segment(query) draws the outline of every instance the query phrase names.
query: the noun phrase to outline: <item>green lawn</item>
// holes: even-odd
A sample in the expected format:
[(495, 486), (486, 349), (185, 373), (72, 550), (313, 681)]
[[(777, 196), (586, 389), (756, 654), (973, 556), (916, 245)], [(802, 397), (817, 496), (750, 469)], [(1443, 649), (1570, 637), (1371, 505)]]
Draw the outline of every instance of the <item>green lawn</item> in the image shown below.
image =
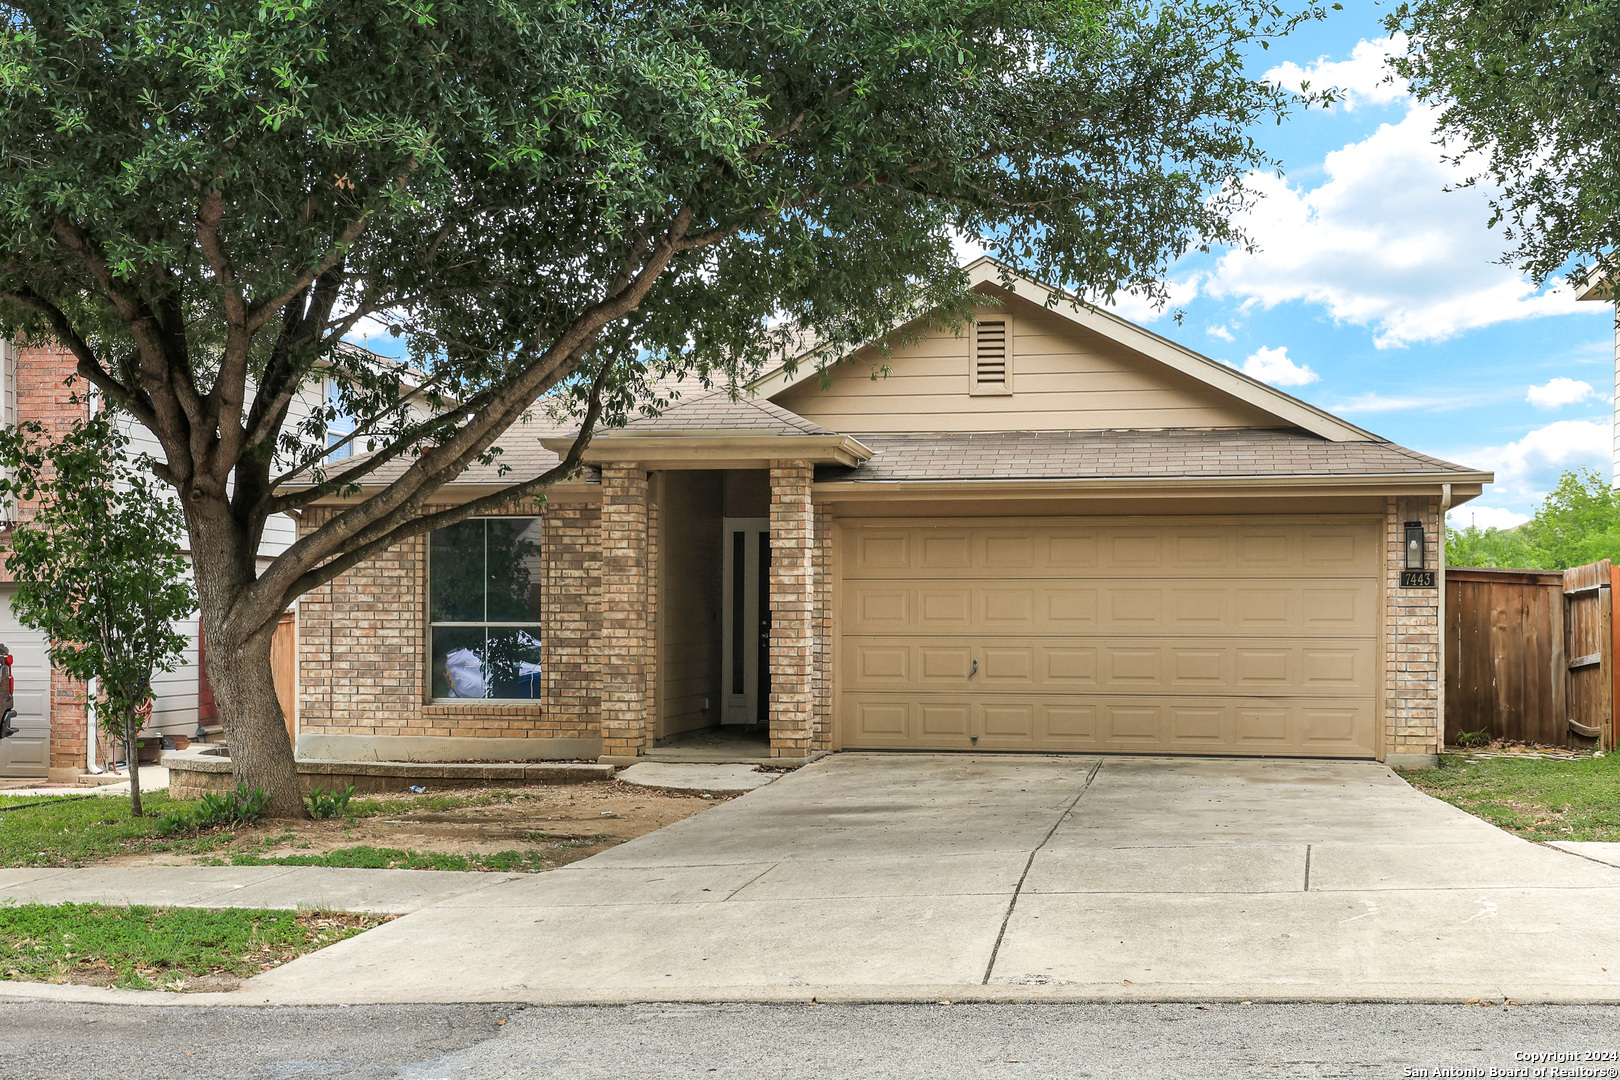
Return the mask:
[(387, 920), (386, 916), (284, 911), (127, 908), (86, 904), (0, 905), (0, 980), (88, 983), (138, 989), (183, 989), (188, 978), (213, 975), (247, 977), (353, 935)]
[(1620, 841), (1620, 753), (1603, 757), (1560, 760), (1501, 758), (1470, 761), (1463, 755), (1444, 755), (1439, 769), (1402, 773), (1405, 778), (1420, 790), (1459, 807), (1507, 831), (1531, 840)]
[(158, 835), (158, 817), (178, 804), (161, 792), (142, 796), (147, 816), (132, 820), (128, 796), (100, 796), (57, 801), (56, 797), (4, 798), (0, 806), (21, 806), (16, 809), (0, 809), (0, 866), (19, 867), (45, 866), (54, 867), (76, 866), (120, 855), (165, 852), (199, 853), (213, 850), (233, 839), (227, 832), (186, 837), (163, 837)]

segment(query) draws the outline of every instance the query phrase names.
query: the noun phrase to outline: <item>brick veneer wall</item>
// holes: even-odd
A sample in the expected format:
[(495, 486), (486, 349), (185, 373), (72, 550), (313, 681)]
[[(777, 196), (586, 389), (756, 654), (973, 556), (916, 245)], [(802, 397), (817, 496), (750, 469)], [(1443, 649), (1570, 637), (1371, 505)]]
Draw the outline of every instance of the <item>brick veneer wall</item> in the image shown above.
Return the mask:
[(769, 581), (771, 618), (769, 664), (771, 682), (769, 707), (771, 752), (773, 756), (802, 756), (812, 749), (815, 697), (816, 651), (814, 548), (814, 517), (811, 500), (813, 465), (800, 461), (772, 461), (770, 472), (770, 531), (771, 561)]
[(1438, 498), (1431, 496), (1389, 497), (1386, 510), (1385, 713), (1384, 751), (1386, 755), (1436, 754), (1440, 748), (1443, 687), (1440, 650), (1440, 589), (1404, 589), (1399, 586), (1400, 571), (1405, 565), (1404, 522), (1421, 520), (1425, 532), (1425, 562), (1434, 567), (1443, 556), (1444, 544)]
[(812, 564), (815, 642), (813, 686), (814, 702), (812, 747), (817, 750), (830, 750), (832, 745), (832, 671), (833, 657), (831, 585), (832, 535), (833, 528), (831, 511), (823, 506), (815, 508)]
[(636, 465), (605, 465), (602, 470), (601, 550), (600, 709), (603, 755), (638, 756), (645, 744), (651, 690), (652, 655), (648, 597), (648, 475)]
[[(426, 604), (428, 540), (425, 536), (406, 541), (303, 597), (299, 605), (299, 735), (408, 736), (595, 739), (598, 735), (594, 687), (597, 609), (596, 505), (563, 502), (515, 508), (512, 514), (541, 514), (545, 522), (543, 549), (547, 578), (543, 595), (545, 697), (537, 703), (436, 703), (429, 701)], [(306, 514), (301, 530), (308, 532), (337, 511), (317, 507)]]
[[(76, 420), (88, 416), (88, 407), (83, 401), (73, 402), (73, 396), (86, 390), (86, 385), (75, 377), (77, 362), (68, 349), (53, 343), (22, 345), (15, 348), (17, 420), (40, 422), (52, 435), (66, 432)], [(50, 735), (48, 777), (55, 782), (73, 782), (83, 771), (86, 759), (86, 685), (52, 670), (50, 692)], [(14, 579), (0, 558), (0, 583), (11, 583)], [(29, 507), (23, 506), (20, 516), (29, 517)]]

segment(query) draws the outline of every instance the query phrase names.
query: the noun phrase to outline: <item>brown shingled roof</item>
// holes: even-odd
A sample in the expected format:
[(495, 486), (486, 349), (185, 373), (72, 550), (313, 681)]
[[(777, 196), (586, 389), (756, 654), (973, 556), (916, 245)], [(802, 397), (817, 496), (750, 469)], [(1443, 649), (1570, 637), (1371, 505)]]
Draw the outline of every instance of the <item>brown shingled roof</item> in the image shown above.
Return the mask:
[(690, 399), (680, 400), (656, 417), (642, 417), (631, 420), (621, 429), (605, 429), (601, 434), (608, 437), (618, 430), (641, 434), (654, 432), (676, 434), (688, 431), (727, 431), (750, 434), (809, 435), (832, 435), (836, 433), (765, 399), (746, 396), (733, 400), (725, 389), (700, 392)]
[(855, 468), (818, 467), (817, 481), (1025, 480), (1256, 477), (1471, 474), (1475, 471), (1385, 441), (1332, 441), (1296, 430), (1165, 430), (1139, 430), (861, 435), (861, 441), (876, 453), (870, 460)]

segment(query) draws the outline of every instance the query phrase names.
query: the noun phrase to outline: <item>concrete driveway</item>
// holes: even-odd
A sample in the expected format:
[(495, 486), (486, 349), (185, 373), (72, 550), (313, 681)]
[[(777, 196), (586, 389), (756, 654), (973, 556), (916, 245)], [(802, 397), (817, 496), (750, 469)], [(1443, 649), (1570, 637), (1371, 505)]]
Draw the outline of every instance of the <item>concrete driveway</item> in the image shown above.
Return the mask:
[(572, 866), (462, 894), (254, 979), (232, 998), (285, 1002), (728, 1000), (1419, 1000), (1620, 1001), (1620, 869), (1517, 839), (1412, 789), (1384, 766), (1366, 763), (1167, 758), (840, 754), (743, 797)]

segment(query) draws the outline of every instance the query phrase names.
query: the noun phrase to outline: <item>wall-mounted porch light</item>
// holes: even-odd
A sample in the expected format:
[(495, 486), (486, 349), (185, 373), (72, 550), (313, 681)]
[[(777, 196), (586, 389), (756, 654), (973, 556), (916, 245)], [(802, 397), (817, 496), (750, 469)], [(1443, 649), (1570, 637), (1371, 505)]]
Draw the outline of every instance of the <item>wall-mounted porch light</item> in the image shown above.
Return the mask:
[(1436, 588), (1438, 584), (1438, 569), (1426, 568), (1424, 527), (1421, 521), (1406, 521), (1404, 525), (1405, 551), (1404, 567), (1400, 572), (1399, 586), (1403, 588)]
[(1405, 568), (1409, 570), (1421, 570), (1425, 568), (1424, 555), (1424, 531), (1421, 521), (1406, 521), (1404, 527), (1406, 552), (1405, 559)]

